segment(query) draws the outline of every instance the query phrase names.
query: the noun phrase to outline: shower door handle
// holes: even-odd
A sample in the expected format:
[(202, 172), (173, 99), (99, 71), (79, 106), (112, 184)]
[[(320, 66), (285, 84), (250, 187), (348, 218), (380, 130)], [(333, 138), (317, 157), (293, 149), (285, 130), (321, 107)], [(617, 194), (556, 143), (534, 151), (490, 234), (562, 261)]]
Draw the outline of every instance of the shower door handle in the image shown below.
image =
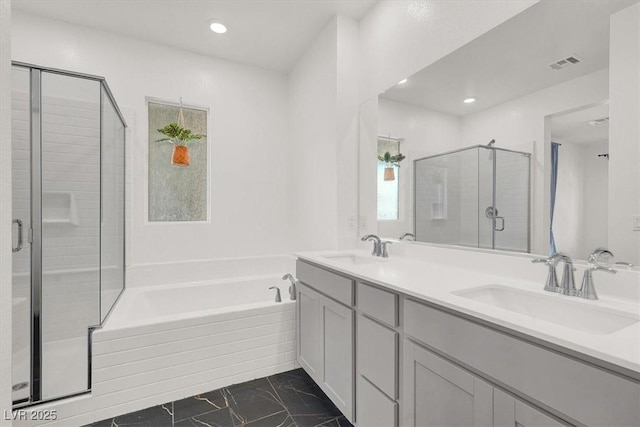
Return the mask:
[[(497, 231), (503, 231), (505, 228), (505, 222), (504, 218), (500, 216), (496, 216), (495, 219), (495, 226), (494, 230)], [(501, 223), (500, 227), (497, 226), (499, 219), (501, 222)]]
[(12, 223), (18, 225), (18, 242), (16, 247), (12, 247), (12, 252), (15, 253), (19, 251), (23, 248), (23, 222), (19, 219), (14, 219)]

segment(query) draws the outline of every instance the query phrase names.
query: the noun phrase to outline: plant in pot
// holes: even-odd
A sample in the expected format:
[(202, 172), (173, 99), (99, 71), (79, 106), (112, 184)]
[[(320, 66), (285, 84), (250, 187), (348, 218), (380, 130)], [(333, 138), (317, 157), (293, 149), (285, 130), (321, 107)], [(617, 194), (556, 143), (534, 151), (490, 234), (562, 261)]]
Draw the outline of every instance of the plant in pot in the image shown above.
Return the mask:
[(400, 167), (400, 162), (406, 158), (401, 152), (395, 155), (391, 155), (390, 152), (385, 152), (383, 156), (378, 155), (378, 160), (385, 163), (386, 165), (384, 172), (384, 181), (391, 181), (395, 180), (394, 166)]
[(203, 139), (207, 135), (191, 133), (192, 131), (177, 123), (170, 123), (163, 128), (156, 130), (167, 137), (160, 139), (155, 142), (163, 142), (167, 141), (174, 144), (172, 158), (172, 164), (176, 166), (189, 166), (190, 162), (189, 153), (187, 143)]

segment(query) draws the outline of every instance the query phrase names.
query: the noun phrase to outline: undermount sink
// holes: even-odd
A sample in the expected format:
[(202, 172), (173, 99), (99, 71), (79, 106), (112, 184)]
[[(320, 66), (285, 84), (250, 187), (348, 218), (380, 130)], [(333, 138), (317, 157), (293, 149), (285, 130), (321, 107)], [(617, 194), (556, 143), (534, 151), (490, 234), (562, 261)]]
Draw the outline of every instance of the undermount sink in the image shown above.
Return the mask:
[(631, 314), (601, 307), (596, 307), (575, 301), (571, 301), (566, 297), (552, 294), (544, 295), (518, 289), (497, 285), (484, 286), (452, 292), (454, 294), (472, 300), (510, 311), (553, 323), (576, 330), (593, 334), (609, 334), (637, 323), (639, 319)]
[(382, 262), (381, 259), (377, 259), (372, 256), (371, 257), (351, 254), (338, 254), (334, 255), (328, 255), (322, 256), (328, 260), (350, 265), (370, 264)]

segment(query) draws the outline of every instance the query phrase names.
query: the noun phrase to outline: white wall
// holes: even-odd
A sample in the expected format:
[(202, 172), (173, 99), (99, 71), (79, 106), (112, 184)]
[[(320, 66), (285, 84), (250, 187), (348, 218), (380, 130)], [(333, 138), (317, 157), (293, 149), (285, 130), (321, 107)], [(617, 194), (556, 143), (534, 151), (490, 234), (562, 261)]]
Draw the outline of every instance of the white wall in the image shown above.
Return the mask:
[[(131, 138), (126, 143), (133, 148), (133, 159), (127, 159), (133, 164), (131, 262), (137, 264), (283, 253), (291, 250), (291, 229), (289, 225), (288, 167), (287, 114), (287, 79), (283, 74), (197, 55), (158, 45), (15, 12), (12, 30), (13, 59), (46, 66), (105, 76), (120, 107), (128, 113)], [(145, 96), (177, 101), (182, 96), (187, 103), (209, 106), (211, 128), (207, 142), (213, 153), (211, 166), (211, 224), (146, 224), (147, 160), (147, 119)]]
[(292, 173), (289, 185), (291, 197), (290, 218), (294, 225), (295, 249), (313, 250), (355, 246), (356, 228), (350, 227), (349, 218), (357, 216), (357, 85), (357, 23), (345, 17), (336, 16), (328, 24), (294, 67), (289, 76), (289, 131)]
[(609, 180), (609, 246), (618, 259), (636, 264), (640, 264), (640, 231), (632, 231), (633, 226), (632, 217), (640, 214), (640, 122), (640, 44), (640, 4), (636, 4), (611, 16), (610, 57), (610, 112), (611, 118), (609, 140), (610, 145)]
[(296, 238), (296, 249), (328, 249), (336, 246), (337, 214), (336, 190), (338, 185), (336, 160), (337, 156), (335, 117), (337, 89), (336, 71), (337, 67), (337, 19), (333, 18), (327, 25), (291, 71), (289, 77), (289, 117), (290, 159), (292, 170), (289, 186), (292, 202), (289, 210)]
[[(3, 154), (0, 158), (0, 219), (0, 413), (11, 409), (12, 399), (12, 328), (12, 253), (10, 249), (12, 199), (6, 196), (11, 194), (11, 156), (5, 154), (11, 152), (11, 38), (10, 30), (11, 18), (11, 0), (0, 0), (0, 76), (0, 140), (0, 149)], [(0, 424), (4, 427), (10, 427), (12, 423), (3, 416), (0, 420)]]
[(550, 155), (550, 135), (545, 135), (545, 118), (549, 115), (609, 99), (608, 83), (609, 79), (608, 70), (604, 69), (581, 77), (525, 96), (477, 113), (465, 116), (463, 127), (463, 145), (485, 144), (492, 139), (496, 140), (496, 146), (522, 151), (533, 152), (531, 162), (532, 174), (531, 241), (532, 253), (547, 254), (549, 245), (548, 237), (549, 213), (548, 195), (549, 179), (544, 170)]
[[(461, 143), (462, 122), (459, 117), (441, 113), (421, 107), (382, 98), (378, 99), (379, 108), (378, 135), (388, 135), (405, 139), (400, 143), (400, 151), (407, 157), (401, 164), (399, 172), (399, 205), (399, 221), (378, 221), (378, 235), (396, 239), (404, 233), (413, 231), (413, 161), (419, 158), (459, 148)], [(374, 156), (369, 162), (374, 164), (378, 161)]]
[(590, 251), (598, 247), (610, 248), (608, 237), (608, 223), (609, 205), (604, 202), (608, 200), (609, 160), (597, 155), (609, 152), (609, 145), (607, 141), (586, 145), (582, 150), (584, 170), (584, 181), (585, 197), (583, 202), (584, 222), (584, 236), (582, 253), (579, 253), (577, 257), (581, 259), (587, 259)]

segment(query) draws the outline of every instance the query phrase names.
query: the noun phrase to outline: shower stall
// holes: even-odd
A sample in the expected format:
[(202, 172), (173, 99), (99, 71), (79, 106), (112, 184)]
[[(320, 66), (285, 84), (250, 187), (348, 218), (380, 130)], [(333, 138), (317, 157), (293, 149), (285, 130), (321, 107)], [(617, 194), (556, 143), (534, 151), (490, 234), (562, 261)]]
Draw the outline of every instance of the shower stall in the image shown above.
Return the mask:
[(13, 307), (13, 406), (20, 407), (84, 393), (91, 389), (91, 331), (101, 325), (124, 288), (124, 199), (125, 122), (104, 78), (14, 62), (12, 72), (12, 121)]
[(521, 252), (530, 252), (530, 153), (502, 149), (491, 145), (479, 145), (414, 160), (414, 228), (417, 241)]

